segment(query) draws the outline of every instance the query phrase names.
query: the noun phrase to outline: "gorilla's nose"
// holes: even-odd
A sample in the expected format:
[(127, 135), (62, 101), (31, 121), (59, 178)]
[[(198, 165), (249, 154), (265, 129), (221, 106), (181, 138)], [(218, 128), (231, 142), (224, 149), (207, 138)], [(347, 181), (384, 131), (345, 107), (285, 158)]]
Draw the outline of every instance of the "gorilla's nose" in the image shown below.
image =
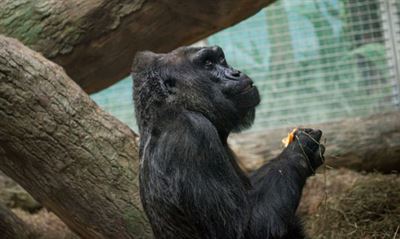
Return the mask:
[(239, 80), (241, 76), (241, 72), (235, 69), (226, 69), (225, 72), (225, 76), (230, 79), (235, 80)]

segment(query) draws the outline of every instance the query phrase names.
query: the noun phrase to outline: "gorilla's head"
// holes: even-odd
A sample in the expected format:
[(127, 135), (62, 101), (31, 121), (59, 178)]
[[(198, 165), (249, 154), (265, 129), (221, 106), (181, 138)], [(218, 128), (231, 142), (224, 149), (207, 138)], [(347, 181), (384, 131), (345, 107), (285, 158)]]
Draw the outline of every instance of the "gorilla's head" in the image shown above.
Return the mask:
[(158, 54), (146, 51), (137, 53), (133, 64), (134, 92), (134, 98), (139, 128), (150, 126), (157, 121), (165, 119), (178, 112), (187, 111), (199, 113), (210, 120), (220, 132), (239, 131), (250, 126), (254, 120), (255, 114), (255, 106), (259, 105), (260, 99), (258, 91), (249, 77), (241, 72), (229, 66), (220, 47), (215, 46), (198, 48), (192, 47), (182, 47), (166, 54)]

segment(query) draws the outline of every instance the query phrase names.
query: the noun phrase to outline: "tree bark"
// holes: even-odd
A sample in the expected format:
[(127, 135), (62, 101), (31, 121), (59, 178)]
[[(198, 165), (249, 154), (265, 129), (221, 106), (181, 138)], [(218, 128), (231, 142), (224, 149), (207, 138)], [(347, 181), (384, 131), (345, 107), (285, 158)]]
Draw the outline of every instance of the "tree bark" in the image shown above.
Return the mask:
[(71, 229), (84, 238), (151, 238), (151, 232), (140, 204), (137, 181), (139, 164), (136, 140), (137, 135), (126, 126), (110, 115), (101, 110), (65, 73), (62, 68), (47, 60), (39, 54), (27, 48), (17, 41), (0, 35), (0, 169), (27, 190), (36, 200), (59, 216)]
[[(400, 112), (390, 112), (364, 117), (352, 118), (330, 123), (309, 125), (303, 126), (309, 128), (320, 128), (324, 133), (322, 141), (326, 140), (326, 153), (325, 151), (326, 164), (332, 167), (345, 167), (357, 170), (389, 172), (394, 171), (400, 171)], [(231, 143), (239, 154), (241, 163), (246, 170), (253, 171), (267, 161), (277, 156), (282, 150), (282, 146), (280, 140), (286, 136), (292, 130), (288, 128), (268, 130), (260, 133), (250, 133), (238, 135), (231, 138)]]
[(0, 33), (16, 38), (53, 61), (64, 67), (69, 76), (73, 78), (86, 92), (91, 93), (101, 90), (128, 75), (133, 57), (136, 51), (145, 49), (160, 52), (169, 51), (179, 46), (192, 43), (220, 30), (230, 26), (254, 14), (275, 0), (207, 0), (203, 1), (191, 0), (182, 1), (176, 0), (164, 0), (160, 1), (150, 0), (71, 0), (67, 1), (51, 0), (1, 0), (0, 5)]
[(2, 238), (9, 239), (26, 239), (33, 238), (33, 236), (29, 227), (9, 209), (1, 204), (0, 205), (0, 234)]

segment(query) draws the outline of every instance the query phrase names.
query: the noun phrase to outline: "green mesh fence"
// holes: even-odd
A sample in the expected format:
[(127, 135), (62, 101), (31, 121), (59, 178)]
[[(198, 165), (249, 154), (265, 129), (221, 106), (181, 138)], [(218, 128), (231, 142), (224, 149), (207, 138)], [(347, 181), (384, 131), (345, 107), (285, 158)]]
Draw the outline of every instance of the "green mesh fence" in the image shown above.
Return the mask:
[[(259, 129), (330, 121), (352, 116), (361, 116), (379, 112), (399, 109), (399, 67), (398, 63), (400, 52), (399, 33), (400, 25), (399, 20), (399, 0), (285, 0), (277, 2), (237, 25), (207, 38), (207, 45), (219, 45), (224, 49), (228, 62), (233, 66), (245, 72), (256, 82), (262, 97), (262, 102), (257, 109), (257, 118), (253, 129)], [(92, 96), (97, 103), (130, 126), (135, 127), (131, 93), (131, 83), (128, 79)]]
[(106, 111), (110, 113), (126, 124), (137, 132), (136, 118), (135, 118), (133, 102), (132, 91), (132, 81), (131, 77), (127, 77), (127, 78), (100, 92), (95, 94), (92, 94), (91, 97), (94, 101)]

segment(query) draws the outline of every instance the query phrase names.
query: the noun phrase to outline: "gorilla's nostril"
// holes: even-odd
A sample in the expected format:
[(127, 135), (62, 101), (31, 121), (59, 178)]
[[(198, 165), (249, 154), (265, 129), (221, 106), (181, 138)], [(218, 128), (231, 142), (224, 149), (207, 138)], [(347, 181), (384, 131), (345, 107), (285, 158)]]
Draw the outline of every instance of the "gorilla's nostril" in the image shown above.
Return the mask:
[(230, 68), (229, 68), (225, 70), (225, 76), (233, 80), (238, 80), (241, 76), (241, 72), (237, 70)]
[(233, 70), (231, 74), (231, 75), (235, 77), (239, 77), (241, 73), (241, 72), (237, 70)]

